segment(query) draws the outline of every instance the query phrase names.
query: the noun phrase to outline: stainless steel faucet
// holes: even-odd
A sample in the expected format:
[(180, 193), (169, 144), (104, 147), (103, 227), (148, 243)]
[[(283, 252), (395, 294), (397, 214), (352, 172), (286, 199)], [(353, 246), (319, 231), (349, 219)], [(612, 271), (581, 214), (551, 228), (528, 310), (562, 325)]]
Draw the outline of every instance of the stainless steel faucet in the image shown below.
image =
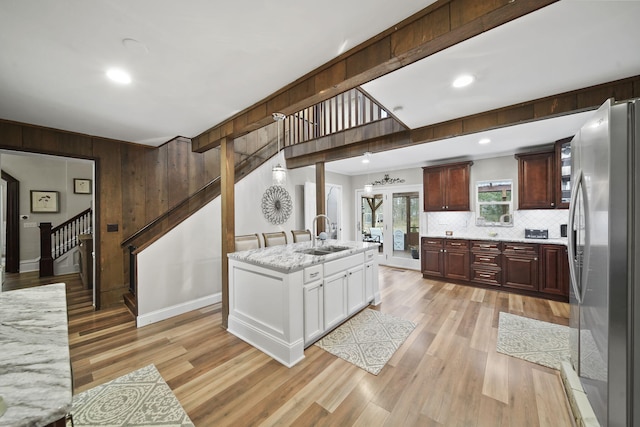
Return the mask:
[(317, 222), (318, 218), (323, 217), (324, 217), (326, 222), (330, 229), (331, 225), (331, 221), (330, 219), (327, 215), (321, 214), (314, 217), (312, 226), (313, 230), (312, 243), (313, 241), (312, 246), (315, 247), (317, 246), (317, 238), (318, 240), (317, 231)]

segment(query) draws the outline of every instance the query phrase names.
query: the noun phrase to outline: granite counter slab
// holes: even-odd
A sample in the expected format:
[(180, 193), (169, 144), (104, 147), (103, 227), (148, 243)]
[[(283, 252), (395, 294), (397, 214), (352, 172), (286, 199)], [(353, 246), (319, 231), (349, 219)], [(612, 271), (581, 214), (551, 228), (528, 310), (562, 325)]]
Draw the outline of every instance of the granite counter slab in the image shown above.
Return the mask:
[(323, 255), (311, 255), (298, 252), (312, 247), (312, 242), (305, 242), (288, 244), (237, 252), (229, 253), (228, 257), (232, 259), (276, 270), (281, 272), (288, 273), (300, 270), (312, 265), (326, 262), (373, 249), (377, 250), (378, 244), (376, 243), (335, 240), (327, 240), (316, 245), (319, 250), (324, 246), (339, 246), (348, 247), (349, 249), (339, 252)]
[(0, 426), (43, 426), (63, 418), (71, 410), (72, 400), (72, 382), (68, 340), (68, 328), (65, 285), (61, 283), (0, 293), (0, 393), (7, 406), (7, 411), (0, 419)]
[(541, 244), (550, 244), (567, 245), (567, 238), (532, 239), (530, 238), (518, 238), (494, 236), (460, 235), (450, 236), (430, 234), (426, 235), (421, 235), (421, 237), (432, 238), (454, 239), (471, 240), (493, 241), (522, 243)]

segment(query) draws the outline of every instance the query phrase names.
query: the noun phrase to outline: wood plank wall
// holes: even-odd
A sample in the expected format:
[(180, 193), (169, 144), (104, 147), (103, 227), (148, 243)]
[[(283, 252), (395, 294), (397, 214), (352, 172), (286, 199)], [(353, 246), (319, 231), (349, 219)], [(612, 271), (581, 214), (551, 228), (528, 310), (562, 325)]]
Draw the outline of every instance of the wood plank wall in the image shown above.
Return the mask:
[[(122, 301), (122, 296), (128, 289), (128, 254), (121, 247), (122, 241), (202, 187), (220, 174), (219, 150), (210, 150), (204, 153), (193, 152), (190, 139), (179, 137), (157, 148), (19, 123), (0, 120), (0, 148), (20, 151), (96, 160), (96, 239), (98, 243), (96, 257), (96, 286), (99, 291), (97, 298), (98, 309), (116, 305)], [(118, 232), (107, 232), (107, 224), (118, 224)]]

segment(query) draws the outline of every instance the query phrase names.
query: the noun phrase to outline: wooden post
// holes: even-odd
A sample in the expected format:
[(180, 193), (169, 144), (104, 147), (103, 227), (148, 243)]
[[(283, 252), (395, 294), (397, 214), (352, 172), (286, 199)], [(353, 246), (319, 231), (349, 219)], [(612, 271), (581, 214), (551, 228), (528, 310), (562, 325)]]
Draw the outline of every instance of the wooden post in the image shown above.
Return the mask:
[[(325, 166), (324, 162), (319, 162), (315, 164), (316, 178), (316, 215), (325, 214), (326, 216), (325, 195)], [(326, 222), (324, 218), (317, 219), (317, 232), (327, 231), (325, 227)]]
[(52, 223), (48, 222), (39, 223), (40, 233), (40, 250), (39, 273), (39, 277), (46, 277), (53, 276), (54, 273), (51, 243), (51, 237)]
[(228, 326), (229, 304), (229, 282), (228, 261), (227, 254), (235, 251), (235, 195), (234, 191), (235, 175), (234, 142), (232, 138), (223, 138), (222, 142), (220, 146), (221, 150), (220, 156), (221, 166), (221, 232), (222, 282), (221, 286), (222, 300), (222, 327), (226, 330)]

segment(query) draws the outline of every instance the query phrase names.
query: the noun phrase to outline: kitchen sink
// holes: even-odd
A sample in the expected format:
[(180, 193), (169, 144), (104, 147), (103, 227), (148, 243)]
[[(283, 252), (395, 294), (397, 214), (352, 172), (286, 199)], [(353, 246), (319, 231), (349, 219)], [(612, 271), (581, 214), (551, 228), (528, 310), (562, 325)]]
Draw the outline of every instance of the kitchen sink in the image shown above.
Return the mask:
[(349, 247), (339, 246), (332, 246), (322, 247), (322, 246), (316, 249), (321, 250), (322, 250), (333, 253), (335, 252), (339, 252), (350, 249)]
[(319, 256), (339, 252), (350, 249), (349, 247), (339, 246), (328, 246), (324, 247), (320, 247), (312, 248), (296, 251), (299, 253), (303, 253), (305, 254)]

